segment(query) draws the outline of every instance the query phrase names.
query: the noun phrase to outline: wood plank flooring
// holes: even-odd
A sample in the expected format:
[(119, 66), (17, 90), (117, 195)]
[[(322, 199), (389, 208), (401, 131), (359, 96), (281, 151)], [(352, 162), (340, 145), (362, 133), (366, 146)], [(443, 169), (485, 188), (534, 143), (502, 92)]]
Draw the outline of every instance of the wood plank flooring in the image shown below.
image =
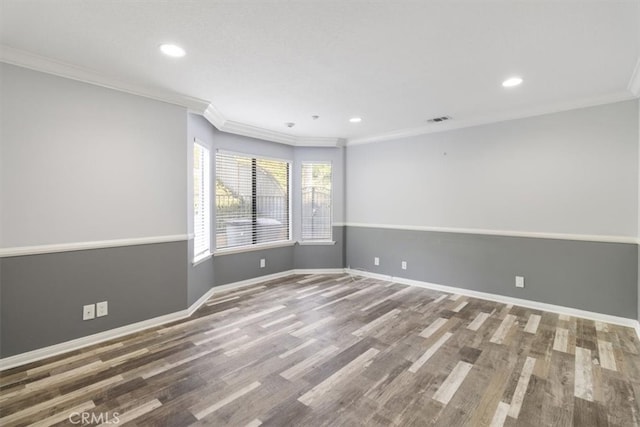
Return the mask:
[(217, 294), (188, 319), (0, 373), (0, 426), (40, 425), (239, 426), (638, 426), (640, 422), (640, 345), (633, 329), (594, 321), (348, 275), (315, 275), (290, 277)]

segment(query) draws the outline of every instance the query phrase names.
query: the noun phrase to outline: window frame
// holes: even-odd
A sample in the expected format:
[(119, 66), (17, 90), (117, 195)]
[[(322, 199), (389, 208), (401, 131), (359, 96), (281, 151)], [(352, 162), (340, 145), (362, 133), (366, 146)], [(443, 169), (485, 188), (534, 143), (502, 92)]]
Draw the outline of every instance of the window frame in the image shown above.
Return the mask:
[[(301, 245), (331, 245), (335, 244), (333, 233), (334, 219), (334, 173), (333, 162), (330, 160), (303, 160), (300, 164), (300, 239), (298, 243)], [(329, 165), (331, 173), (331, 182), (329, 208), (330, 212), (329, 217), (329, 237), (316, 239), (304, 238), (303, 232), (304, 224), (304, 219), (303, 215), (304, 209), (304, 199), (303, 194), (304, 186), (303, 177), (305, 165)]]
[[(193, 147), (193, 184), (192, 188), (193, 194), (193, 225), (194, 229), (193, 258), (192, 262), (194, 266), (212, 256), (211, 239), (212, 210), (211, 199), (211, 175), (212, 171), (211, 164), (211, 151), (205, 143), (194, 138)], [(204, 235), (203, 238), (207, 244), (200, 251), (196, 244), (198, 236), (199, 223), (196, 222), (196, 211), (195, 207), (196, 197), (195, 192), (197, 182), (195, 176), (196, 162), (203, 162), (201, 182), (202, 186), (200, 190), (205, 196), (201, 197), (202, 205), (202, 209), (204, 209), (203, 220)], [(202, 158), (196, 158), (196, 145), (202, 152)]]
[[(238, 152), (230, 150), (215, 149), (214, 172), (214, 178), (216, 183), (216, 187), (214, 191), (214, 198), (217, 197), (217, 190), (218, 154), (243, 157), (252, 161), (252, 163), (259, 160), (280, 162), (287, 164), (287, 198), (286, 202), (287, 206), (287, 225), (286, 229), (288, 238), (285, 240), (272, 241), (260, 243), (251, 243), (243, 245), (233, 246), (218, 248), (217, 224), (218, 216), (217, 198), (213, 205), (213, 211), (215, 215), (216, 224), (214, 234), (214, 246), (212, 254), (216, 256), (231, 254), (248, 252), (272, 248), (291, 246), (296, 243), (293, 239), (292, 190), (292, 183), (294, 163), (292, 159), (287, 159), (256, 154)], [(255, 183), (251, 182), (252, 188), (254, 188)], [(256, 198), (256, 193), (251, 195)], [(257, 212), (252, 212), (252, 215), (257, 214)]]

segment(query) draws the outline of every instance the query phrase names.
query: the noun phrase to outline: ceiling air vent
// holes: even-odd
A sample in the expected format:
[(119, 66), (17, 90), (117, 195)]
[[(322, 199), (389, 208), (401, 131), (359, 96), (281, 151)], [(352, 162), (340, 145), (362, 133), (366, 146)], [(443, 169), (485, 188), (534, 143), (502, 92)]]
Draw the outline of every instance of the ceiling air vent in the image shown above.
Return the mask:
[(430, 123), (437, 123), (450, 120), (453, 119), (449, 116), (441, 116), (443, 117), (439, 117), (428, 119), (427, 122)]

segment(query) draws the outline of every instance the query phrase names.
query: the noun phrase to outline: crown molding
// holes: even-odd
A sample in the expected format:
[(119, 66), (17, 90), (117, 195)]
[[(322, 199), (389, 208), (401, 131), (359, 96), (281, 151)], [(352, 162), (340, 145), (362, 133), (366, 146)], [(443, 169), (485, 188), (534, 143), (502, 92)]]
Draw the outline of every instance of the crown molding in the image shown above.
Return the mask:
[(96, 71), (60, 61), (55, 60), (0, 44), (0, 62), (18, 66), (115, 90), (160, 101), (182, 106), (196, 113), (201, 114), (220, 131), (296, 146), (332, 147), (343, 146), (345, 141), (340, 138), (315, 138), (299, 137), (238, 122), (227, 120), (217, 108), (208, 101), (160, 89), (128, 83), (102, 74)]
[(640, 59), (639, 57), (629, 82), (628, 86), (628, 90), (636, 97), (640, 97)]
[(227, 121), (222, 114), (213, 104), (209, 104), (203, 113), (204, 118), (210, 122), (216, 129), (221, 130), (225, 125)]
[(502, 113), (491, 114), (471, 119), (453, 120), (448, 122), (403, 129), (372, 135), (347, 139), (331, 137), (302, 137), (226, 119), (222, 113), (208, 101), (164, 90), (129, 83), (103, 75), (96, 71), (48, 58), (0, 44), (0, 62), (18, 66), (144, 97), (185, 107), (194, 112), (202, 115), (215, 127), (220, 131), (294, 146), (309, 147), (339, 147), (391, 140), (426, 134), (434, 133), (535, 116), (623, 101), (640, 97), (640, 58), (638, 61), (628, 85), (628, 90), (597, 97), (583, 99), (574, 102), (551, 104), (541, 108)]
[(264, 128), (226, 119), (213, 105), (209, 105), (203, 115), (208, 121), (220, 131), (258, 139), (270, 141), (294, 146), (313, 147), (339, 147), (345, 145), (345, 140), (341, 138), (321, 137), (301, 137), (281, 132), (269, 130)]
[(409, 137), (477, 126), (506, 121), (550, 114), (571, 110), (590, 107), (612, 103), (631, 100), (636, 98), (633, 93), (625, 91), (609, 94), (602, 96), (582, 99), (577, 101), (551, 104), (544, 107), (517, 111), (496, 113), (465, 120), (454, 120), (441, 123), (435, 123), (419, 127), (403, 129), (374, 135), (348, 139), (346, 145), (350, 146), (392, 140)]
[(129, 83), (106, 76), (96, 71), (48, 58), (28, 52), (3, 45), (0, 45), (0, 62), (18, 66), (103, 87), (177, 105), (185, 107), (194, 112), (201, 113), (210, 105), (208, 101), (163, 90)]

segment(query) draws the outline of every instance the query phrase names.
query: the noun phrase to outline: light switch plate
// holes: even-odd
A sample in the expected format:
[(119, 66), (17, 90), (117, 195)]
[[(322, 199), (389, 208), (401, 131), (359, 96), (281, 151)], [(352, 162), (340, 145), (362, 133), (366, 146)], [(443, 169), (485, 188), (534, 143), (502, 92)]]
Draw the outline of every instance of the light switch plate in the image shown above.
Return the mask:
[(108, 315), (108, 303), (107, 301), (103, 301), (96, 304), (96, 317), (102, 317)]

